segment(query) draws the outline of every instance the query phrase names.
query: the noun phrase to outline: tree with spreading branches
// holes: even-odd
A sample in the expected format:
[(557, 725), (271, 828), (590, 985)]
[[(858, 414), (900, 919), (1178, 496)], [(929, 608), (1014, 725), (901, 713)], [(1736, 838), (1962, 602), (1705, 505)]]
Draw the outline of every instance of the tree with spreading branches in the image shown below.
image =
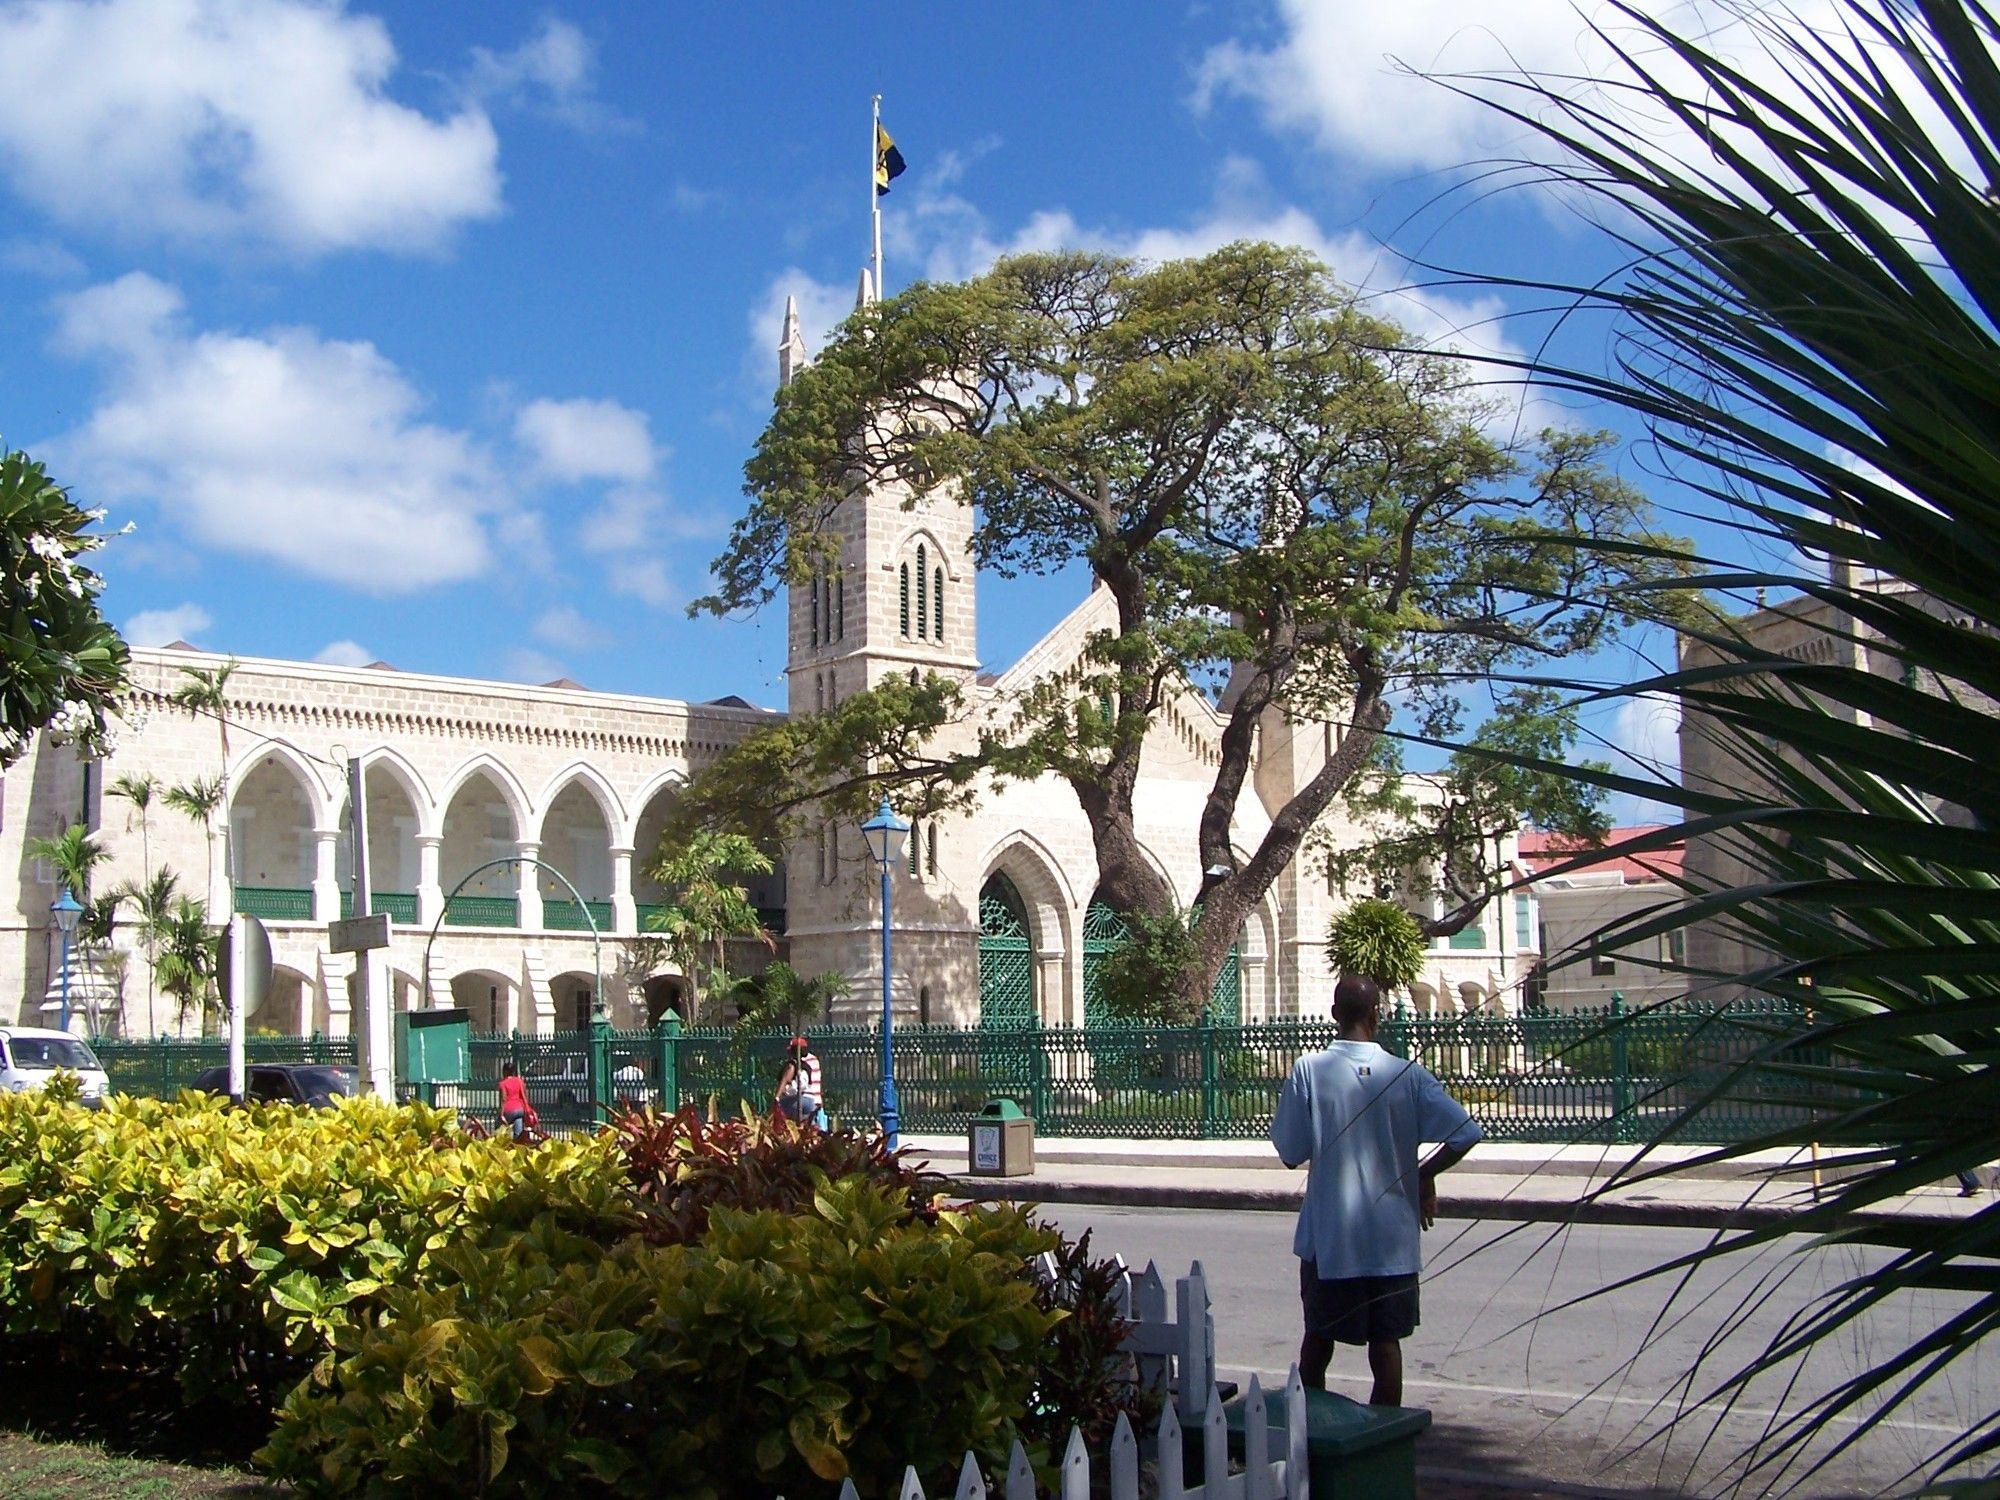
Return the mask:
[[(923, 285), (856, 313), (812, 366), (786, 387), (745, 471), (750, 504), (715, 567), (717, 591), (693, 607), (719, 614), (754, 608), (838, 557), (841, 503), (861, 490), (886, 488), (972, 507), (974, 562), (1001, 577), (1083, 568), (1109, 596), (1111, 623), (1090, 637), (1078, 661), (1042, 676), (999, 713), (941, 674), (897, 678), (746, 740), (690, 788), (681, 815), (793, 838), (825, 816), (861, 816), (885, 793), (918, 816), (968, 805), (997, 781), (1053, 775), (1068, 783), (1092, 829), (1103, 899), (1133, 921), (1184, 927), (1169, 973), (1137, 976), (1172, 1019), (1198, 1015), (1247, 916), (1400, 728), (1443, 740), (1518, 711), (1512, 699), (1479, 706), (1475, 686), (1494, 676), (1599, 647), (1657, 597), (1631, 588), (1677, 569), (1617, 544), (1661, 543), (1646, 500), (1607, 469), (1605, 435), (1547, 429), (1520, 443), (1497, 435), (1505, 419), (1458, 362), (1368, 311), (1307, 252), (1248, 242), (1163, 266), (1086, 252), (1015, 256), (963, 285)], [(1220, 755), (1195, 837), (1203, 884), (1187, 913), (1139, 847), (1133, 803), (1148, 724), (1173, 695), (1192, 690), (1221, 704)], [(1271, 815), (1258, 846), (1239, 855), (1231, 830), (1269, 716), (1339, 725), (1338, 747)]]

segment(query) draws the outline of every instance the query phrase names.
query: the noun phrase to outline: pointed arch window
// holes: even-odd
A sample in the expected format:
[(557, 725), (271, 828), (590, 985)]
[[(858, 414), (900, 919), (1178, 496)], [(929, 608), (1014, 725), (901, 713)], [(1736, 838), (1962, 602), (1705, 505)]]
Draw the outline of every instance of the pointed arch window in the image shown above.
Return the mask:
[(940, 642), (944, 640), (945, 631), (944, 590), (944, 572), (940, 565), (934, 569), (933, 577), (934, 639)]
[(809, 583), (809, 644), (815, 648), (820, 644), (821, 579), (815, 574)]
[(926, 826), (925, 832), (926, 842), (926, 868), (928, 875), (935, 876), (938, 872), (938, 834), (936, 824), (932, 822)]
[(918, 545), (915, 562), (917, 595), (916, 618), (916, 638), (921, 640), (929, 638), (928, 617), (928, 569), (926, 547), (922, 544)]
[(845, 608), (845, 581), (844, 572), (836, 576), (834, 591), (834, 640), (844, 640)]
[(899, 605), (900, 633), (903, 638), (908, 639), (911, 633), (910, 566), (906, 563), (900, 567), (900, 601)]
[(920, 875), (920, 853), (923, 841), (923, 827), (913, 820), (908, 840), (906, 853), (908, 873), (912, 878)]

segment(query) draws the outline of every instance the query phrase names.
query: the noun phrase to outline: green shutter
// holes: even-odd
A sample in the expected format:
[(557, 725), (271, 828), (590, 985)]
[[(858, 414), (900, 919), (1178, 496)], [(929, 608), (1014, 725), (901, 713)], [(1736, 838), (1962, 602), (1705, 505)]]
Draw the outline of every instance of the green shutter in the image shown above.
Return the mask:
[(910, 566), (906, 563), (900, 567), (900, 634), (907, 639), (910, 634)]

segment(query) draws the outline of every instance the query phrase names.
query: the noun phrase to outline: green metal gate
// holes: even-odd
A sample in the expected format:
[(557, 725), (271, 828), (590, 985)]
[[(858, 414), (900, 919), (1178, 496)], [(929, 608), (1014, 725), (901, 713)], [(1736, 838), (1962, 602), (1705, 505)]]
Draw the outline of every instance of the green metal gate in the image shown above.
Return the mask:
[[(1105, 957), (1128, 941), (1129, 929), (1120, 914), (1100, 900), (1093, 900), (1085, 916), (1083, 950), (1084, 957), (1085, 1027), (1116, 1025), (1106, 1007), (1102, 992), (1101, 972)], [(1240, 946), (1233, 944), (1217, 975), (1206, 1015), (1217, 1024), (1229, 1026), (1240, 1024), (1242, 1013)]]
[(1018, 893), (1004, 875), (995, 875), (987, 881), (980, 899), (981, 933), (979, 944), (980, 982), (980, 1027), (987, 1029), (1017, 1029), (1035, 1026), (1038, 1016), (1034, 986), (1032, 944)]

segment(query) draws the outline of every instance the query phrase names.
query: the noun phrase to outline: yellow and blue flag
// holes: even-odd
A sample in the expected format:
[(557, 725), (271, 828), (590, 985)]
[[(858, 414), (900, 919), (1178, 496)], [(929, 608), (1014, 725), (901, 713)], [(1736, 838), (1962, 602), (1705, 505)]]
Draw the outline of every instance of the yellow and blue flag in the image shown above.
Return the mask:
[(889, 183), (906, 170), (906, 164), (893, 139), (878, 121), (875, 128), (876, 136), (874, 182), (877, 196), (889, 193)]

